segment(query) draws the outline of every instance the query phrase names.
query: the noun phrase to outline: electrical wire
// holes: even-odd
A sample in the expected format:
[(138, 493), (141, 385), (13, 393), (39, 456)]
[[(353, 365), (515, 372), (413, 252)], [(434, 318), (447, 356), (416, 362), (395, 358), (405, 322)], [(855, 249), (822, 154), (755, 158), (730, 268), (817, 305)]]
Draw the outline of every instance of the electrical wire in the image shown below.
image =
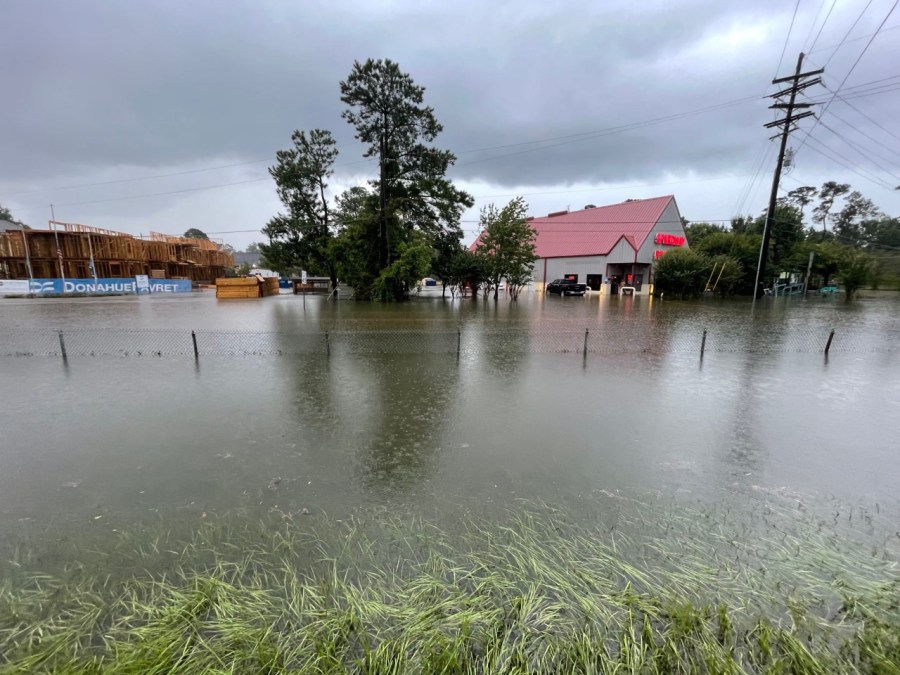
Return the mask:
[(879, 123), (871, 117), (852, 104), (845, 100), (842, 96), (835, 94), (837, 98), (870, 122), (878, 128), (894, 138), (900, 141), (900, 136), (899, 136)]
[(823, 67), (826, 68), (830, 62), (844, 44), (851, 33), (861, 19), (872, 4), (873, 0), (869, 0), (868, 2), (848, 29), (841, 41), (840, 41), (826, 61)]
[(819, 115), (817, 116), (812, 128), (807, 132), (805, 137), (801, 141), (795, 152), (798, 152), (809, 138), (812, 131), (816, 128), (843, 87), (879, 33), (882, 28), (896, 8), (900, 0), (895, 1), (875, 32), (872, 35), (855, 61)]
[(827, 23), (830, 16), (836, 4), (837, 0), (832, 0), (832, 3), (819, 30), (808, 51), (810, 53), (813, 51), (818, 40), (821, 35), (824, 28)]
[(783, 47), (776, 70), (776, 74), (780, 70), (786, 51), (794, 25), (797, 14), (800, 4), (800, 0), (797, 0), (793, 13), (786, 38)]
[(883, 149), (888, 151), (900, 158), (900, 152), (891, 149), (884, 146), (881, 142), (858, 127), (853, 125), (832, 111), (831, 117), (843, 123), (849, 128), (868, 139), (872, 141), (879, 150), (877, 153), (872, 147), (867, 148), (868, 151), (879, 156), (886, 161), (892, 162), (897, 161), (897, 159), (884, 157), (884, 155), (879, 154), (880, 150)]
[(507, 153), (460, 163), (454, 166), (458, 167), (470, 166), (474, 164), (521, 155), (579, 142), (585, 141), (647, 127), (673, 120), (682, 119), (696, 115), (719, 110), (759, 100), (758, 96), (750, 96), (719, 104), (675, 114), (614, 127), (588, 134), (581, 134), (576, 138), (560, 142), (510, 153)]
[[(893, 191), (894, 187), (877, 177), (870, 174), (866, 175), (861, 168), (852, 166), (852, 161), (832, 149), (827, 147), (817, 139), (807, 135), (807, 140), (811, 141), (820, 146), (820, 149), (810, 144), (810, 148), (851, 172), (880, 187)], [(836, 159), (830, 155), (835, 155), (842, 159)]]
[(864, 151), (851, 141), (841, 134), (823, 122), (819, 125), (832, 133), (865, 159), (871, 162), (880, 169), (889, 175), (895, 180), (900, 181), (900, 175), (894, 174), (892, 170), (878, 163), (871, 155), (872, 155), (871, 151)]
[[(805, 51), (807, 55), (832, 49), (840, 45), (829, 45), (827, 46), (812, 50)], [(873, 35), (873, 33), (869, 33), (844, 41), (844, 44), (847, 44), (863, 40)], [(881, 32), (884, 33), (900, 28), (900, 24), (895, 24), (882, 29)]]

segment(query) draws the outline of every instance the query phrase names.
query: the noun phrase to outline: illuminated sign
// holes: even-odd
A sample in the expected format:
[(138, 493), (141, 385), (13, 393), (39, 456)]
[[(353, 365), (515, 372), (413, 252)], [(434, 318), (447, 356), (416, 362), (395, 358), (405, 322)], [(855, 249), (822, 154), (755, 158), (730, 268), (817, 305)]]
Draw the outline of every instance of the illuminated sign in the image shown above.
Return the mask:
[(665, 233), (657, 233), (655, 239), (655, 243), (659, 244), (675, 246), (683, 246), (686, 242), (685, 236), (683, 237)]
[(661, 250), (656, 250), (654, 253), (654, 259), (658, 259), (663, 256), (666, 252), (667, 251)]

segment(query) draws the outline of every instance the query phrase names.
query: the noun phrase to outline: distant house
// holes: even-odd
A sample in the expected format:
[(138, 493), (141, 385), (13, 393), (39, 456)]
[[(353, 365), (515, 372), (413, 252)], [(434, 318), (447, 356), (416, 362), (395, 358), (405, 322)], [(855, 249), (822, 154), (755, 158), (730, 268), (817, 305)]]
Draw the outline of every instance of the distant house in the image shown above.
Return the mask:
[[(570, 278), (597, 291), (609, 282), (610, 291), (622, 286), (632, 286), (637, 293), (646, 292), (652, 282), (652, 267), (654, 260), (672, 248), (687, 246), (683, 222), (674, 197), (670, 195), (651, 199), (633, 200), (607, 206), (589, 207), (579, 211), (560, 211), (541, 217), (528, 218), (537, 233), (536, 250), (538, 257), (534, 267), (534, 282), (542, 286), (557, 278)], [(479, 239), (469, 249), (477, 249)]]

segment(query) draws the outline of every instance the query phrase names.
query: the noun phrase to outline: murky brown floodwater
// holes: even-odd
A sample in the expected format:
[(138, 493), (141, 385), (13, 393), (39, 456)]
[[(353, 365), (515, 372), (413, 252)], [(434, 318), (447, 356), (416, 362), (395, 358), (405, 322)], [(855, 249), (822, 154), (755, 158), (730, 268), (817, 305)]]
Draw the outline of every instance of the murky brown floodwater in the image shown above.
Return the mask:
[[(836, 498), (896, 508), (900, 489), (900, 373), (898, 299), (892, 296), (848, 304), (829, 298), (767, 300), (752, 313), (747, 302), (660, 303), (644, 298), (524, 298), (519, 303), (419, 300), (397, 307), (284, 296), (256, 301), (218, 302), (209, 293), (180, 297), (0, 301), (0, 339), (22, 341), (53, 330), (110, 329), (248, 330), (290, 332), (397, 330), (405, 340), (462, 332), (463, 350), (458, 360), (452, 349), (421, 353), (357, 353), (350, 349), (285, 356), (208, 356), (196, 368), (191, 357), (74, 356), (65, 368), (57, 356), (0, 357), (0, 515), (5, 533), (53, 522), (92, 523), (106, 528), (147, 518), (193, 518), (238, 507), (338, 512), (373, 505), (479, 510), (520, 498), (550, 501), (600, 493), (656, 494), (712, 503), (778, 496), (812, 503)], [(590, 354), (554, 353), (561, 333), (580, 334), (586, 327), (593, 332)], [(820, 347), (832, 327), (837, 332), (830, 360), (824, 361)], [(701, 364), (698, 350), (703, 328), (709, 331), (708, 350)]]

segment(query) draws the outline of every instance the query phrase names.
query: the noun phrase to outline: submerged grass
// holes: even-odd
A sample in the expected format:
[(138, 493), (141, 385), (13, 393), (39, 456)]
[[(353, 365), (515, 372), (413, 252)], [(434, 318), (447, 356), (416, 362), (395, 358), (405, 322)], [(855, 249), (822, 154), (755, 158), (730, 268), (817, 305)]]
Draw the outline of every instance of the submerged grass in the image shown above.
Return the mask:
[(117, 543), (91, 555), (73, 547), (73, 561), (53, 575), (26, 573), (21, 561), (12, 567), (0, 589), (0, 672), (5, 673), (772, 673), (900, 673), (900, 581), (896, 559), (885, 546), (861, 547), (815, 519), (768, 507), (737, 528), (719, 514), (632, 505), (584, 527), (559, 510), (533, 505), (497, 519), (465, 517), (451, 524), (383, 513), (339, 521), (323, 517), (280, 521), (233, 517), (218, 523), (204, 523), (184, 541), (160, 531), (134, 530), (119, 533)]

